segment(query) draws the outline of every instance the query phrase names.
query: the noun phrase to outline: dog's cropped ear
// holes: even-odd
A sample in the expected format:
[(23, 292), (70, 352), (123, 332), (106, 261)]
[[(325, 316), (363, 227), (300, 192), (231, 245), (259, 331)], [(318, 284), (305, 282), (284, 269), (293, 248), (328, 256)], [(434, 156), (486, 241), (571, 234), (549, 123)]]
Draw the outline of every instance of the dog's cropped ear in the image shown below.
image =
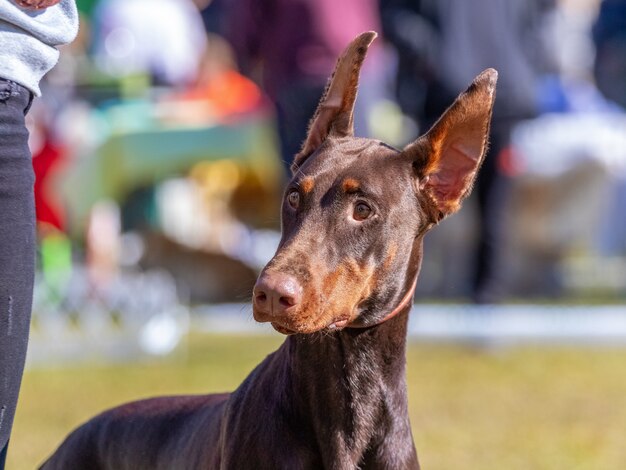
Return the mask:
[(417, 174), (419, 189), (429, 197), (433, 211), (434, 222), (438, 222), (443, 218), (459, 209), (463, 199), (470, 193), (478, 171), (487, 151), (489, 130), (495, 94), (497, 72), (493, 69), (487, 69), (477, 76), (467, 90), (460, 95), (426, 134), (407, 146), (403, 151), (412, 162)]
[(342, 137), (353, 135), (353, 113), (357, 92), (360, 70), (369, 46), (377, 36), (376, 32), (369, 31), (361, 34), (352, 41), (338, 60), (336, 67), (328, 82), (324, 93), (316, 111), (310, 123), (307, 136), (300, 151), (295, 157), (292, 167), (292, 171), (296, 171), (304, 162), (322, 143), (330, 134)]

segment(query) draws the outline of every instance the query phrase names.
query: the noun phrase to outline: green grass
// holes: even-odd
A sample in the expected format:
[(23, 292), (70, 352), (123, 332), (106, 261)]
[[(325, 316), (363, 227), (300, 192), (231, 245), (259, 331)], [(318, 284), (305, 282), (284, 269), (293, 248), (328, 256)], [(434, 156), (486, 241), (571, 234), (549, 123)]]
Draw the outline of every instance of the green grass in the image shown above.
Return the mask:
[[(622, 469), (626, 463), (625, 438), (626, 426), (626, 349), (524, 348), (485, 350), (461, 346), (410, 345), (408, 360), (409, 402), (415, 440), (423, 468), (430, 470), (452, 470), (470, 468), (474, 470), (531, 470), (535, 469), (600, 470)], [(46, 457), (72, 428), (105, 408), (130, 400), (153, 395), (213, 392), (233, 389), (262, 358), (280, 343), (281, 337), (192, 336), (187, 356), (164, 361), (127, 365), (95, 365), (28, 371), (25, 376), (7, 467), (11, 470), (32, 469)]]

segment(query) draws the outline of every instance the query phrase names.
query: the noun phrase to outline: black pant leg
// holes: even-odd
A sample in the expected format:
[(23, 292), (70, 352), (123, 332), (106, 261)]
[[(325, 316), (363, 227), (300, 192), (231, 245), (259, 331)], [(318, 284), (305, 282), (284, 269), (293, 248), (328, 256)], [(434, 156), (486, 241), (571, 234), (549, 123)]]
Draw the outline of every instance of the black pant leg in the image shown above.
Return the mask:
[(478, 205), (478, 237), (474, 260), (473, 287), (473, 298), (476, 303), (491, 303), (500, 301), (502, 293), (501, 274), (499, 270), (499, 251), (504, 240), (504, 231), (505, 213), (510, 184), (509, 177), (501, 173), (498, 167), (498, 155), (510, 145), (510, 130), (508, 126), (494, 126), (490, 136), (490, 145), (489, 152), (479, 172), (475, 187), (476, 197)]
[(28, 132), (25, 126), (25, 116), (33, 96), (28, 90), (12, 82), (0, 79), (0, 448), (5, 455), (15, 413), (26, 353), (32, 304), (35, 258), (35, 214), (33, 189), (34, 177), (30, 152), (28, 146)]

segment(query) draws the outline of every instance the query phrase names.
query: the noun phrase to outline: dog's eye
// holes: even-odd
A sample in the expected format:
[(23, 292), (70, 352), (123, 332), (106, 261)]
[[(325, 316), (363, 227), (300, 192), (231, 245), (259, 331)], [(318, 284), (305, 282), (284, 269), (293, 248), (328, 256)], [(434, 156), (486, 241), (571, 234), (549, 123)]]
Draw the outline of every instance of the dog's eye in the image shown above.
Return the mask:
[(300, 195), (298, 191), (294, 190), (293, 190), (287, 195), (287, 200), (289, 204), (292, 208), (297, 209), (299, 205), (300, 199)]
[(369, 205), (363, 202), (359, 202), (354, 206), (353, 218), (358, 221), (366, 220), (371, 214), (372, 210)]

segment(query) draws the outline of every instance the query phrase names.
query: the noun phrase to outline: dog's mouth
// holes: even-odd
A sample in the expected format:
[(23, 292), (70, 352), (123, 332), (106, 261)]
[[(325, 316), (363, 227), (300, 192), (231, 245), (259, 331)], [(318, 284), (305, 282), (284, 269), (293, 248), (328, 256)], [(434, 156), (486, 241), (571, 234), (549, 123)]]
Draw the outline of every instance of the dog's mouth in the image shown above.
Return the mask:
[(277, 322), (271, 322), (272, 327), (278, 332), (285, 335), (305, 334), (309, 334), (316, 333), (322, 331), (333, 332), (340, 331), (348, 326), (349, 319), (345, 318), (343, 319), (335, 320), (328, 324), (319, 328), (303, 328), (295, 329), (289, 328)]
[(270, 323), (274, 329), (278, 332), (285, 335), (293, 335), (298, 333), (297, 331), (287, 328), (275, 322)]

